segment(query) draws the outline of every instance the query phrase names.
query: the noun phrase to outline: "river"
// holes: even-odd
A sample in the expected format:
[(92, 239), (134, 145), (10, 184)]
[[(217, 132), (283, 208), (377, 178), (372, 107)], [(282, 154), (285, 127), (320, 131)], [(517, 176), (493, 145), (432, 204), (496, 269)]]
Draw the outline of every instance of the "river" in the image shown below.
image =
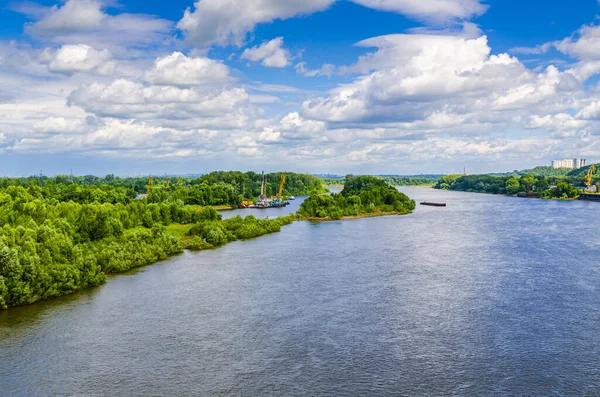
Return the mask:
[(417, 188), (400, 188), (415, 200), (446, 201), (448, 208), (420, 207), (411, 215), (323, 223), (295, 222), (279, 233), (209, 251), (185, 254), (126, 275), (111, 278), (105, 285), (66, 297), (0, 312), (0, 396), (66, 395), (87, 396), (385, 396), (389, 395), (430, 396), (597, 395), (600, 391), (600, 242), (598, 235), (600, 204), (592, 202), (547, 201)]

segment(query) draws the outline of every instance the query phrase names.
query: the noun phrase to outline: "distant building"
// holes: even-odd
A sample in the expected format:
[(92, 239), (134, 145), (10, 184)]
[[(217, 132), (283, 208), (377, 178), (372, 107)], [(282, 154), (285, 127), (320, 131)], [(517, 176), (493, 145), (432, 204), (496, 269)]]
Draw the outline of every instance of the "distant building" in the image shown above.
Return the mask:
[(557, 169), (559, 168), (578, 169), (586, 166), (586, 159), (574, 158), (573, 159), (553, 160), (551, 163), (552, 168)]

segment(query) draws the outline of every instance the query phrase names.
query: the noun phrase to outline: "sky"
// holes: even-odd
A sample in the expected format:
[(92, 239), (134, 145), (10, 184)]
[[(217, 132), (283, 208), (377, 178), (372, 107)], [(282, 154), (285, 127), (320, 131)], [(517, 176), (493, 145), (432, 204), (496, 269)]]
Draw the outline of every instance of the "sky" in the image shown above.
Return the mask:
[(206, 173), (215, 170), (291, 171), (330, 174), (397, 174), (501, 172), (550, 164), (550, 160), (577, 157), (600, 162), (600, 0), (547, 0), (403, 0), (124, 0), (0, 1), (0, 174), (9, 176), (69, 174), (125, 175)]

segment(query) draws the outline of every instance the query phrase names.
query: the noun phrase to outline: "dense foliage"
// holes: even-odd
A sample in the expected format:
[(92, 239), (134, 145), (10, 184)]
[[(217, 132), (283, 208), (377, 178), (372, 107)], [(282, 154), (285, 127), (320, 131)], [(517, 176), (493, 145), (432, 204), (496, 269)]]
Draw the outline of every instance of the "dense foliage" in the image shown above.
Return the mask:
[[(564, 180), (572, 182), (576, 182), (578, 180), (583, 178), (588, 172), (591, 165), (577, 169), (563, 168), (554, 168), (550, 166), (540, 166), (530, 169), (520, 170), (516, 170), (512, 172), (504, 173), (492, 173), (487, 175), (510, 177), (516, 177), (518, 178), (530, 174), (536, 177), (545, 177), (553, 179), (562, 179), (559, 177), (564, 177)], [(599, 168), (600, 164), (596, 164), (594, 175), (600, 176), (600, 172)]]
[[(149, 203), (134, 201), (128, 204), (82, 204), (71, 202), (56, 203), (33, 195), (25, 188), (13, 186), (0, 190), (0, 308), (31, 303), (36, 301), (66, 294), (104, 282), (108, 273), (121, 272), (156, 261), (183, 250), (181, 239), (167, 233), (164, 226), (173, 223), (191, 223), (201, 221), (205, 213), (179, 203)], [(210, 208), (205, 211), (216, 211)]]
[(531, 174), (527, 174), (520, 177), (512, 176), (476, 175), (448, 175), (441, 178), (435, 186), (435, 188), (439, 189), (498, 194), (523, 194), (537, 196), (543, 198), (560, 198), (564, 199), (577, 198), (582, 192), (582, 190), (573, 186), (579, 180), (575, 180), (570, 183), (567, 178), (559, 177), (555, 177), (535, 176)]
[[(437, 182), (442, 175), (428, 175), (406, 176), (384, 175), (380, 176), (375, 176), (382, 179), (389, 184), (395, 186), (431, 186)], [(344, 185), (346, 181), (346, 177), (327, 177), (325, 178), (321, 178), (323, 184), (328, 185)]]
[[(237, 217), (223, 221), (217, 211), (210, 206), (201, 209), (184, 203), (196, 204), (229, 202), (236, 193), (236, 187), (221, 177), (236, 173), (216, 173), (217, 177), (213, 180), (208, 176), (191, 181), (186, 188), (181, 184), (171, 190), (166, 184), (164, 189), (156, 188), (149, 196), (142, 199), (131, 199), (136, 189), (126, 186), (126, 178), (81, 179), (85, 184), (101, 181), (101, 185), (78, 185), (69, 178), (63, 180), (59, 177), (45, 180), (42, 187), (36, 179), (12, 179), (4, 178), (0, 180), (0, 309), (26, 304), (66, 294), (103, 283), (108, 274), (122, 272), (158, 261), (183, 250), (182, 236), (171, 232), (172, 228), (187, 229), (192, 238), (188, 246), (193, 249), (208, 248), (239, 239), (246, 239), (278, 231), (282, 226), (291, 222), (288, 218), (261, 220), (251, 217), (244, 219)], [(309, 187), (321, 192), (320, 182), (317, 178), (292, 175), (290, 179), (290, 192), (301, 192)], [(134, 177), (128, 181), (136, 183)]]
[[(259, 196), (262, 176), (253, 172), (214, 172), (209, 174), (193, 178), (176, 176), (153, 178), (153, 186), (149, 187), (147, 177), (120, 178), (110, 174), (105, 177), (86, 176), (82, 177), (59, 175), (55, 177), (0, 178), (0, 189), (4, 188), (21, 186), (37, 197), (45, 199), (55, 203), (71, 201), (82, 204), (98, 203), (127, 204), (140, 195), (150, 193), (145, 199), (150, 203), (181, 202), (185, 204), (204, 206), (238, 206), (245, 199), (254, 199)], [(324, 191), (320, 180), (312, 175), (289, 173), (285, 173), (286, 179), (283, 194), (297, 196), (306, 195), (314, 189)], [(267, 194), (272, 195), (277, 194), (279, 183), (279, 173), (267, 174)]]
[(253, 216), (248, 216), (244, 218), (237, 216), (222, 221), (215, 219), (207, 219), (192, 226), (188, 233), (189, 236), (194, 236), (187, 247), (192, 250), (198, 250), (216, 247), (230, 242), (258, 237), (263, 235), (280, 231), (281, 227), (291, 223), (292, 219), (287, 217), (283, 217), (271, 219), (258, 219)]
[(347, 176), (343, 191), (338, 194), (313, 194), (303, 202), (296, 216), (302, 218), (340, 219), (345, 216), (357, 216), (381, 213), (396, 213), (403, 214), (410, 213), (415, 207), (415, 202), (380, 178), (369, 176), (361, 176), (357, 177)]

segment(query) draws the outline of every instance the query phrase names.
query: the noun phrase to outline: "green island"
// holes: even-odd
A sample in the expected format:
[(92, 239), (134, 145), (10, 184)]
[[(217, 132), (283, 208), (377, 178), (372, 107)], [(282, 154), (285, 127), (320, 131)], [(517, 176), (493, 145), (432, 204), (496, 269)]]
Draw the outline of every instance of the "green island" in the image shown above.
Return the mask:
[(313, 194), (304, 201), (295, 216), (296, 219), (313, 220), (334, 220), (383, 215), (406, 214), (415, 209), (415, 202), (381, 178), (370, 176), (346, 176), (344, 188), (339, 194)]
[[(296, 215), (271, 219), (258, 219), (253, 216), (238, 216), (223, 220), (216, 208), (230, 208), (260, 193), (261, 175), (256, 173), (218, 172), (198, 177), (165, 177), (161, 184), (156, 178), (119, 178), (109, 174), (104, 178), (58, 176), (54, 178), (0, 178), (0, 309), (28, 304), (68, 294), (104, 283), (108, 275), (121, 273), (162, 260), (180, 253), (185, 249), (198, 250), (214, 248), (236, 240), (245, 240), (276, 232), (296, 219), (326, 220), (409, 213), (415, 208), (415, 203), (382, 179), (374, 177), (348, 177), (342, 193), (327, 195), (319, 178), (309, 175), (286, 173), (285, 195), (309, 195)], [(280, 174), (268, 174), (266, 178), (268, 192), (275, 192), (279, 185)]]
[[(437, 189), (485, 193), (495, 194), (516, 195), (527, 197), (535, 197), (545, 199), (576, 199), (584, 192), (583, 185), (592, 165), (575, 170), (567, 169), (554, 169), (550, 167), (539, 167), (529, 170), (504, 174), (468, 175), (453, 174), (441, 177), (433, 187)], [(596, 187), (593, 189), (600, 192), (600, 164), (595, 164), (589, 183), (590, 187)]]

